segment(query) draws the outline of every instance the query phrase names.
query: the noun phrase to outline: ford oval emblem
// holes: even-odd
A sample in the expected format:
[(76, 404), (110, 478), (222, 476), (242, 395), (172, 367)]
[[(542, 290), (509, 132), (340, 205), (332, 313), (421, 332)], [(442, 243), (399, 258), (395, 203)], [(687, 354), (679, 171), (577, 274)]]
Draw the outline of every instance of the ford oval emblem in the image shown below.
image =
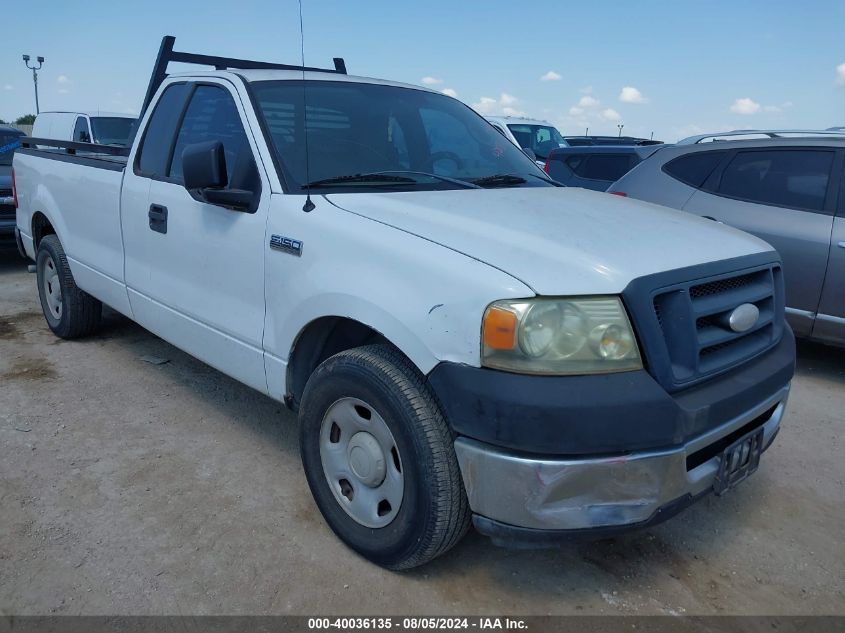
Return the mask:
[(730, 327), (734, 332), (741, 333), (750, 330), (757, 322), (759, 318), (759, 309), (754, 305), (750, 303), (745, 303), (735, 308), (729, 315), (728, 322)]

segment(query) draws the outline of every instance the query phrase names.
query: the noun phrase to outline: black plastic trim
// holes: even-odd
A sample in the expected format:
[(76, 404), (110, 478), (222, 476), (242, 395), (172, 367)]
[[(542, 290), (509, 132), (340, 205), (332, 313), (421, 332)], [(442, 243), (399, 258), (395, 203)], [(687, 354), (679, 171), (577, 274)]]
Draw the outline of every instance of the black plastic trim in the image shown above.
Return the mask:
[(636, 451), (673, 449), (750, 411), (776, 394), (789, 383), (794, 373), (795, 345), (791, 331), (786, 327), (784, 337), (775, 348), (719, 377), (671, 395), (646, 371), (580, 376), (532, 376), (442, 362), (427, 376), (454, 433), (527, 456), (581, 456), (618, 455)]

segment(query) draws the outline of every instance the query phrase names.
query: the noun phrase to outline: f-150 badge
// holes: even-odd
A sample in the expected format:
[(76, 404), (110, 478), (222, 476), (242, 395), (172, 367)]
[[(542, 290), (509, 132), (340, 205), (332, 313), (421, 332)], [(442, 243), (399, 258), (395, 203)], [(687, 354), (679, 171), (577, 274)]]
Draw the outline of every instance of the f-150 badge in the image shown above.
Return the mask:
[(300, 257), (302, 253), (303, 245), (302, 241), (287, 237), (273, 234), (271, 237), (270, 244), (271, 249), (279, 250)]

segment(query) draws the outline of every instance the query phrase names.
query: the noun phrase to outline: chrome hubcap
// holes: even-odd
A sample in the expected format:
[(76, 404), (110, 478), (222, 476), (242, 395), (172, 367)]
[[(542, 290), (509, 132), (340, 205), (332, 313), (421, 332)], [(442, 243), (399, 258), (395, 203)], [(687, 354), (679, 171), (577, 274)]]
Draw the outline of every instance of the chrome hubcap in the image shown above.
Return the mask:
[(41, 271), (40, 280), (47, 307), (53, 318), (60, 319), (62, 315), (62, 298), (60, 281), (56, 267), (52, 257), (47, 256)]
[(399, 453), (393, 435), (381, 415), (362, 400), (347, 397), (339, 400), (330, 406), (322, 420), (320, 432), (320, 456), (325, 477), (339, 505), (358, 523), (370, 528), (379, 528), (387, 525), (394, 519), (400, 508), (404, 493), (404, 477)]

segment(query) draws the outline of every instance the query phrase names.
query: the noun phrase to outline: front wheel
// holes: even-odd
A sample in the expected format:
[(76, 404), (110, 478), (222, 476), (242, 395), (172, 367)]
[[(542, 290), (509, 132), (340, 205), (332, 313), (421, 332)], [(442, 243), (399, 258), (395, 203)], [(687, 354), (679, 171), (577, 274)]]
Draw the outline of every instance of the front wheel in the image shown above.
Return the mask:
[(470, 515), (450, 432), (437, 403), (417, 370), (403, 355), (389, 345), (372, 345), (338, 353), (321, 364), (307, 382), (300, 411), (300, 450), (308, 483), (318, 506), (330, 527), (347, 545), (372, 562), (393, 570), (416, 567), (449, 550), (467, 532)]
[(39, 296), (43, 312), (48, 325), (55, 335), (65, 339), (70, 339), (85, 336), (95, 331), (101, 319), (102, 305), (100, 301), (78, 288), (71, 272), (63, 247), (57, 236), (52, 234), (46, 236), (40, 241), (36, 258), (36, 273)]

